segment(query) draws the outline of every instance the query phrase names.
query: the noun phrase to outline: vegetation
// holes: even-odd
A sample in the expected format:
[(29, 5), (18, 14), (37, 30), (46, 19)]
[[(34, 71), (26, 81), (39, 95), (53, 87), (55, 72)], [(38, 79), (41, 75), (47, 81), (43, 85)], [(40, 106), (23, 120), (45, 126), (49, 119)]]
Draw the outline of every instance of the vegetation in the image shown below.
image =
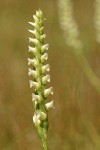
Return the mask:
[[(34, 91), (30, 89), (28, 85), (29, 78), (27, 74), (27, 58), (30, 58), (31, 53), (30, 55), (27, 51), (28, 40), (29, 34), (27, 31), (31, 26), (27, 23), (31, 18), (33, 13), (40, 7), (43, 12), (46, 19), (45, 24), (45, 31), (47, 35), (46, 39), (50, 46), (48, 63), (50, 64), (51, 68), (50, 73), (51, 77), (51, 81), (50, 86), (54, 86), (54, 93), (53, 98), (55, 101), (55, 110), (48, 112), (49, 117), (48, 144), (49, 149), (52, 150), (58, 149), (59, 150), (100, 150), (100, 95), (98, 89), (90, 82), (92, 81), (84, 70), (87, 66), (83, 68), (81, 64), (81, 58), (76, 56), (72, 47), (66, 45), (65, 39), (63, 37), (63, 30), (59, 28), (58, 9), (57, 1), (52, 0), (48, 1), (44, 0), (44, 1), (39, 0), (35, 1), (27, 0), (22, 1), (16, 0), (15, 1), (9, 0), (11, 1), (4, 0), (0, 5), (0, 27), (1, 31), (0, 58), (0, 104), (0, 132), (1, 130), (0, 139), (0, 150), (27, 150), (32, 149), (41, 150), (41, 146), (34, 124), (33, 126), (32, 117), (34, 115), (32, 102), (31, 101), (31, 93)], [(83, 0), (85, 1), (73, 0), (73, 17), (78, 25), (79, 37), (83, 44), (82, 53), (81, 57), (85, 58), (94, 74), (97, 78), (99, 84), (100, 74), (100, 46), (96, 39), (97, 29), (94, 22), (95, 15), (95, 6), (93, 0)], [(79, 62), (77, 58), (80, 58)]]

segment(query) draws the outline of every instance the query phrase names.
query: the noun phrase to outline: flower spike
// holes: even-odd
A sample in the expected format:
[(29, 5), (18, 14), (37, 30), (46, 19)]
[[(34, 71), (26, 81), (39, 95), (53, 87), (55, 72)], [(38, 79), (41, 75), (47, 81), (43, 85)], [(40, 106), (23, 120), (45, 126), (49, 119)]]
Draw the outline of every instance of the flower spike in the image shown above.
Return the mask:
[(46, 62), (48, 58), (48, 52), (49, 44), (45, 44), (44, 41), (46, 37), (46, 35), (44, 32), (43, 22), (44, 20), (42, 11), (38, 10), (40, 11), (36, 11), (36, 13), (34, 16), (33, 14), (34, 22), (29, 22), (29, 24), (35, 29), (28, 30), (31, 35), (31, 39), (29, 36), (29, 41), (31, 45), (31, 46), (28, 47), (28, 52), (31, 52), (32, 54), (31, 60), (29, 57), (28, 60), (28, 65), (32, 66), (32, 67), (28, 69), (28, 75), (34, 78), (29, 81), (30, 87), (34, 89), (34, 91), (32, 94), (32, 101), (34, 105), (35, 113), (34, 111), (33, 121), (37, 129), (39, 135), (41, 139), (43, 146), (44, 149), (47, 150), (47, 141), (48, 123), (48, 110), (53, 107), (53, 101), (46, 103), (47, 97), (51, 94), (53, 94), (53, 87), (47, 88), (46, 87), (47, 82), (50, 82), (50, 75), (45, 73), (49, 72), (50, 68), (50, 64), (46, 64)]

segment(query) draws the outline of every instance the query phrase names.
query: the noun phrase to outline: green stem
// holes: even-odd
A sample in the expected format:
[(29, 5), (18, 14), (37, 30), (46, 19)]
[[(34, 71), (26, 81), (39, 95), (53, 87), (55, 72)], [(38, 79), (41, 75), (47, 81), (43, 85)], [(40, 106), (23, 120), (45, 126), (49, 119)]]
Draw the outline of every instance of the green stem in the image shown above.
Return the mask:
[(44, 150), (48, 150), (47, 145), (47, 140), (43, 140), (45, 141), (42, 141), (43, 149)]

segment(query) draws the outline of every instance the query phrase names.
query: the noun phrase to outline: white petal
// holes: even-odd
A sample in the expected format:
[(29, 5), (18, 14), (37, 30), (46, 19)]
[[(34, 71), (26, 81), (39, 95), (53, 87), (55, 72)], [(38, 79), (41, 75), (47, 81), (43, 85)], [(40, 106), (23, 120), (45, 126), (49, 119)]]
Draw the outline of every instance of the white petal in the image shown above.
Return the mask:
[(29, 30), (31, 29), (28, 30), (29, 32), (34, 34), (34, 30)]
[(33, 88), (39, 89), (40, 85), (39, 83), (35, 82), (30, 80), (29, 83), (30, 84), (30, 88), (35, 87)]
[(38, 65), (38, 61), (36, 59), (32, 59), (28, 58), (28, 65), (38, 66), (36, 65)]
[(36, 16), (38, 17), (42, 17), (43, 14), (41, 10), (37, 11), (36, 12)]
[(45, 103), (46, 109), (46, 110), (50, 110), (49, 109), (54, 107), (54, 101), (52, 99), (52, 101), (47, 103), (46, 105)]
[(36, 11), (36, 16), (39, 17), (40, 16), (39, 11)]
[(54, 95), (53, 94), (53, 88), (51, 87), (49, 88), (44, 90), (44, 96), (46, 97), (50, 94)]
[(42, 68), (42, 73), (45, 73), (46, 71), (50, 71), (50, 65), (48, 63), (46, 66), (45, 64)]
[(46, 34), (44, 34), (41, 36), (41, 40), (46, 38)]
[(36, 15), (33, 15), (34, 20), (37, 22), (39, 21), (39, 20)]
[(40, 102), (41, 100), (41, 99), (40, 95), (35, 95), (33, 92), (32, 95), (32, 101), (35, 101)]
[(33, 75), (31, 76), (36, 77), (37, 76), (37, 72), (36, 71), (29, 68), (28, 73), (29, 76)]
[(30, 33), (35, 34), (33, 35), (37, 38), (39, 38), (39, 34), (35, 29), (33, 30), (28, 30)]
[(32, 65), (31, 64), (33, 65), (34, 64), (34, 60), (29, 58), (28, 59), (28, 65)]
[(31, 52), (36, 53), (37, 51), (36, 47), (34, 48), (30, 46), (29, 45), (29, 50), (27, 51)]
[(39, 41), (35, 38), (30, 38), (29, 36), (29, 42), (31, 42), (35, 44), (35, 45), (39, 44)]
[(37, 120), (36, 115), (36, 113), (33, 117), (33, 122), (36, 123), (36, 118)]
[(41, 122), (37, 117), (36, 113), (33, 117), (33, 121), (36, 126), (38, 126)]
[(45, 76), (42, 78), (42, 83), (45, 84), (48, 82), (50, 82), (50, 75), (49, 74)]
[(41, 50), (43, 53), (46, 49), (47, 51), (49, 47), (49, 44), (46, 44), (42, 46)]
[(48, 59), (48, 53), (45, 53), (45, 54), (41, 56), (41, 61), (43, 62)]
[(33, 22), (27, 22), (30, 24), (35, 27), (35, 23)]

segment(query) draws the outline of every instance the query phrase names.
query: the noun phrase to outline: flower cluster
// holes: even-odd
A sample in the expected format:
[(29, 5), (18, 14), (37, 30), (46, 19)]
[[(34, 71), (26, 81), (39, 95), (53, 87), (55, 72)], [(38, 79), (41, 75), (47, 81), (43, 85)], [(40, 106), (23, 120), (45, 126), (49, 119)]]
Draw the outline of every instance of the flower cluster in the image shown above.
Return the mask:
[[(46, 72), (49, 72), (50, 68), (49, 64), (45, 64), (47, 63), (45, 62), (48, 58), (48, 50), (49, 46), (48, 44), (44, 44), (44, 40), (46, 36), (44, 33), (43, 21), (44, 21), (43, 15), (42, 11), (38, 10), (40, 11), (36, 11), (36, 15), (33, 15), (34, 21), (35, 22), (28, 22), (35, 28), (29, 31), (33, 37), (29, 38), (30, 45), (28, 51), (32, 53), (32, 58), (28, 58), (28, 65), (32, 66), (31, 67), (28, 71), (28, 75), (33, 77), (33, 79), (29, 81), (30, 85), (30, 88), (34, 88), (34, 92), (32, 94), (32, 99), (34, 106), (35, 110), (33, 118), (33, 121), (35, 125), (38, 130), (39, 134), (43, 141), (43, 135), (43, 134), (47, 134), (46, 133), (48, 129), (48, 120), (47, 111), (51, 108), (53, 107), (53, 101), (46, 103), (47, 97), (51, 94), (53, 94), (53, 87), (47, 88), (46, 87), (47, 82), (50, 82), (50, 75)], [(46, 135), (44, 135), (44, 136), (48, 136)]]
[(79, 38), (79, 32), (78, 27), (73, 17), (73, 6), (71, 0), (58, 0), (58, 9), (60, 24), (61, 29), (64, 31), (64, 37), (66, 40), (66, 44), (74, 48), (78, 49), (82, 48), (82, 43)]
[(100, 42), (100, 0), (95, 0), (95, 6), (94, 4), (95, 13), (94, 20), (96, 32), (96, 39), (99, 44)]

